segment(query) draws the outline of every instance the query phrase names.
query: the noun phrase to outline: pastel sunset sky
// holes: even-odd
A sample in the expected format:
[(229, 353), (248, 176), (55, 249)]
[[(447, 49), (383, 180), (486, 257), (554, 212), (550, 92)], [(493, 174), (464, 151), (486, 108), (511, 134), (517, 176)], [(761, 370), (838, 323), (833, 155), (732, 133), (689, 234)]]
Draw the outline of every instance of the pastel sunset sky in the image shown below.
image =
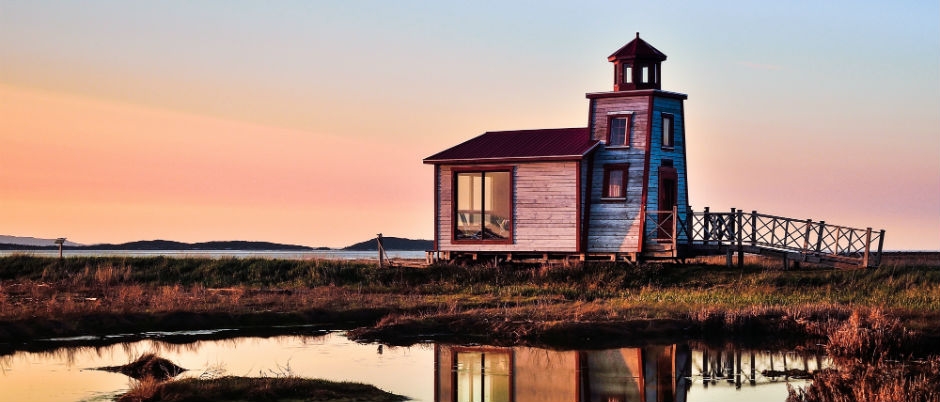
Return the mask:
[(607, 57), (637, 33), (669, 57), (663, 65), (663, 89), (690, 95), (685, 104), (691, 205), (725, 211), (732, 207), (856, 227), (887, 230), (885, 249), (940, 250), (940, 4), (936, 1), (696, 1), (692, 2), (412, 1), (0, 1), (0, 235), (59, 237), (86, 244), (154, 239), (186, 241), (257, 240), (338, 248), (376, 235), (431, 239), (433, 210), (432, 171), (421, 159), (486, 131), (586, 126), (588, 92), (611, 91), (613, 71)]

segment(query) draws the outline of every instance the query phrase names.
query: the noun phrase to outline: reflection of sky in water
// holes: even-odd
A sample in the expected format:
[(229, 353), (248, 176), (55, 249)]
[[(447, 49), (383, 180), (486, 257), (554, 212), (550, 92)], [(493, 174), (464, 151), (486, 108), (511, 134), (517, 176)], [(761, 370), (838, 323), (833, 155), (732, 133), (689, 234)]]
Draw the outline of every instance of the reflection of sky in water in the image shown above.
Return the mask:
[[(384, 346), (380, 352), (377, 344), (361, 344), (350, 341), (338, 333), (321, 336), (250, 337), (177, 344), (146, 340), (101, 347), (62, 348), (51, 352), (22, 352), (0, 357), (0, 401), (108, 401), (128, 388), (131, 380), (123, 375), (88, 369), (96, 367), (122, 365), (145, 353), (154, 353), (190, 370), (182, 375), (196, 377), (206, 372), (240, 376), (276, 376), (290, 373), (298, 376), (367, 383), (391, 392), (408, 396), (417, 401), (432, 401), (434, 397), (435, 364), (434, 347), (429, 343), (406, 348)], [(691, 350), (690, 360), (692, 377), (686, 402), (723, 401), (783, 401), (786, 397), (786, 383), (781, 379), (775, 382), (760, 376), (759, 371), (770, 367), (770, 354), (756, 353), (757, 382), (752, 387), (747, 380), (750, 370), (749, 351), (742, 355), (743, 384), (739, 389), (725, 379), (710, 381), (707, 387), (703, 384), (702, 367), (728, 367), (730, 353), (722, 352), (718, 361), (716, 351), (711, 351), (706, 365), (702, 350)], [(530, 348), (518, 348), (511, 354), (516, 402), (523, 402), (538, 395), (537, 401), (552, 400), (548, 395), (575, 383), (576, 353)], [(584, 362), (597, 373), (606, 360), (596, 360), (604, 354), (625, 354), (641, 359), (638, 349), (584, 352)], [(789, 368), (816, 368), (830, 364), (827, 358), (809, 357), (805, 366), (801, 357), (788, 355)], [(626, 367), (637, 372), (651, 368), (648, 364), (628, 359)], [(634, 383), (638, 380), (633, 375), (605, 370)], [(782, 369), (783, 355), (774, 354), (774, 369)], [(458, 349), (476, 356), (476, 347), (458, 347)], [(481, 372), (478, 389), (499, 387), (483, 387), (485, 379)], [(797, 380), (794, 385), (805, 386), (806, 382)], [(651, 357), (653, 347), (643, 352)]]
[(97, 348), (72, 348), (40, 353), (20, 352), (0, 358), (0, 388), (3, 400), (18, 401), (109, 401), (113, 395), (127, 389), (131, 381), (121, 374), (86, 369), (104, 366), (122, 365), (145, 353), (152, 352), (190, 370), (182, 376), (198, 376), (204, 372), (222, 368), (225, 375), (248, 376), (276, 376), (290, 370), (293, 374), (304, 377), (363, 382), (397, 394), (403, 394), (421, 401), (433, 401), (433, 348), (427, 344), (406, 348), (383, 347), (383, 354), (377, 353), (377, 345), (355, 343), (336, 333), (320, 337), (285, 336), (266, 338), (243, 338), (200, 342), (178, 345), (149, 340)]

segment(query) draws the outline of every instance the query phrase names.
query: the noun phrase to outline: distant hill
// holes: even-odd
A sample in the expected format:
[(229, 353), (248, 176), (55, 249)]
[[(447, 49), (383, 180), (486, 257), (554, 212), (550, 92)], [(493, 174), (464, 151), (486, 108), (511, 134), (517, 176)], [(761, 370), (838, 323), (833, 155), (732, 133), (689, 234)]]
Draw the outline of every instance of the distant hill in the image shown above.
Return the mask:
[[(268, 242), (248, 241), (215, 241), (196, 243), (187, 243), (164, 240), (150, 240), (148, 241), (138, 241), (119, 244), (102, 244), (88, 245), (66, 244), (66, 249), (77, 250), (143, 250), (147, 251), (160, 250), (242, 250), (267, 251), (309, 251), (315, 249), (307, 246), (281, 244)], [(13, 244), (0, 244), (0, 249), (10, 250), (29, 249), (58, 249), (50, 243), (33, 245)]]
[[(414, 251), (419, 251), (430, 250), (434, 243), (430, 240), (416, 240), (404, 238), (390, 237), (383, 237), (383, 243), (386, 250)], [(351, 245), (344, 248), (341, 250), (354, 251), (373, 251), (377, 250), (376, 239), (371, 239)]]
[[(31, 246), (54, 246), (57, 248), (58, 246), (54, 244), (55, 239), (51, 239), (27, 237), (0, 235), (0, 244), (22, 245)], [(66, 240), (64, 244), (66, 246), (81, 246), (83, 245)]]

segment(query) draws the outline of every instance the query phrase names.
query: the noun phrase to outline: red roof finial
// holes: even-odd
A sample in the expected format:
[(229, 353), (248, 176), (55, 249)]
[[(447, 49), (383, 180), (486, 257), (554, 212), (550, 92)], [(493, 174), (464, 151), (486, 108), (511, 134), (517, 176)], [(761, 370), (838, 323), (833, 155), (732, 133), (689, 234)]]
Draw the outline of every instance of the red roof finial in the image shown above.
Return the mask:
[(639, 32), (636, 32), (636, 37), (638, 40), (640, 36)]

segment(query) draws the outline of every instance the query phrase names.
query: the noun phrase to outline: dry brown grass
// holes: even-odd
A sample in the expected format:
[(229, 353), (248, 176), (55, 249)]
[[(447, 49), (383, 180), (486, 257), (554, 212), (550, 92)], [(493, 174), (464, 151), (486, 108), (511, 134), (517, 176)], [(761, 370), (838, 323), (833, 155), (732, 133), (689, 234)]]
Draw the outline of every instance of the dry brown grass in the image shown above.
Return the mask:
[(855, 312), (829, 335), (828, 352), (833, 359), (835, 368), (815, 372), (811, 386), (800, 389), (789, 388), (788, 402), (827, 402), (860, 401), (882, 402), (897, 401), (916, 401), (933, 402), (940, 401), (940, 355), (913, 358), (910, 348), (910, 332), (901, 325), (898, 319), (887, 315), (879, 309), (873, 309), (866, 312)]
[(153, 401), (161, 386), (162, 381), (157, 380), (152, 377), (148, 377), (138, 380), (132, 380), (130, 386), (129, 390), (118, 399), (119, 402), (142, 402)]

